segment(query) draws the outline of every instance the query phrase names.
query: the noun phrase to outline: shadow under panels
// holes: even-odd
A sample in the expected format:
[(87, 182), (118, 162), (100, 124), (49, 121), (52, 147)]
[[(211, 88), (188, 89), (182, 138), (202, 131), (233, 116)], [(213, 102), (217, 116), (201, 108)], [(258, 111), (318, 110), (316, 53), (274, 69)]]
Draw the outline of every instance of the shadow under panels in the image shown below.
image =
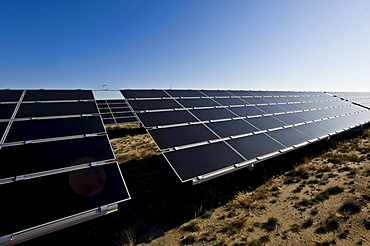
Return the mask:
[[(231, 171), (243, 166), (248, 166), (262, 160), (310, 143), (336, 133), (359, 125), (370, 119), (370, 113), (364, 112), (364, 108), (342, 101), (337, 102), (335, 98), (319, 92), (284, 92), (199, 90), (165, 90), (131, 91), (121, 90), (125, 97), (140, 96), (140, 100), (127, 100), (134, 110), (140, 109), (137, 115), (163, 153), (165, 157), (178, 176), (183, 182), (191, 180), (198, 183)], [(152, 104), (154, 100), (144, 97), (148, 95), (164, 102)], [(148, 109), (153, 110), (161, 109), (161, 112), (144, 112)], [(178, 102), (183, 108), (178, 110)], [(199, 94), (206, 95), (199, 98)], [(176, 103), (167, 103), (171, 101)]]
[[(2, 223), (8, 225), (0, 228), (0, 243), (5, 245), (21, 242), (37, 236), (81, 222), (117, 210), (117, 203), (130, 198), (101, 119), (94, 100), (91, 91), (73, 90), (26, 90), (22, 91), (0, 91), (0, 101), (7, 101), (0, 105), (5, 110), (1, 112), (0, 127), (1, 140), (0, 145), (0, 195), (4, 198), (0, 205)], [(18, 98), (18, 102), (7, 102), (14, 98)]]

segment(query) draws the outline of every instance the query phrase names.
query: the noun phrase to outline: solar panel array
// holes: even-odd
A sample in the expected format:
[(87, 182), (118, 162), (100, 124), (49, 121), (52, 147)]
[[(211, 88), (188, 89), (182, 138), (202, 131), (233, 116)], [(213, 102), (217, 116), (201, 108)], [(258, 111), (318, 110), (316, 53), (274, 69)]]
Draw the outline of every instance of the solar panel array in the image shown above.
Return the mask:
[(336, 97), (343, 98), (341, 99), (346, 100), (362, 106), (366, 107), (370, 109), (370, 93), (366, 92), (331, 92), (329, 93), (333, 95)]
[(117, 210), (117, 203), (130, 198), (119, 168), (117, 164), (94, 99), (92, 91), (84, 90), (0, 90), (0, 159), (2, 164), (0, 168), (0, 192), (2, 199), (0, 203), (1, 218), (0, 237), (0, 244), (10, 244), (18, 242), (73, 224)]
[(201, 90), (120, 90), (128, 103), (154, 140), (171, 166), (183, 182), (191, 180), (195, 183), (235, 170), (241, 167), (251, 166), (255, 163), (316, 141), (329, 136), (369, 122), (370, 116), (369, 110), (337, 97), (319, 92), (263, 91)]
[(119, 100), (119, 99), (115, 100), (97, 100), (97, 103), (99, 111), (105, 125), (123, 124), (128, 123), (133, 123), (137, 122), (137, 120), (124, 99)]

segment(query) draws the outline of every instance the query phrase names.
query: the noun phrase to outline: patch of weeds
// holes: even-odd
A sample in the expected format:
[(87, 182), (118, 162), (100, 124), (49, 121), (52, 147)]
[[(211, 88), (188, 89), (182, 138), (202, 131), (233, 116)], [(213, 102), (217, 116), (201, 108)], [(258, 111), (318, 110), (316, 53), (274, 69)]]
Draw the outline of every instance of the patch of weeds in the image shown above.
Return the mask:
[(270, 190), (275, 192), (280, 190), (278, 186), (273, 186)]
[(308, 207), (314, 204), (315, 203), (311, 200), (306, 198), (303, 198), (299, 204), (302, 206)]
[(323, 225), (319, 226), (316, 230), (316, 234), (317, 233), (323, 234), (327, 232), (327, 228), (324, 226)]
[(183, 230), (195, 232), (199, 230), (200, 229), (197, 221), (194, 220), (190, 222), (186, 225), (182, 227)]
[(202, 216), (202, 218), (210, 218), (212, 216), (213, 212), (213, 210), (207, 210), (209, 211), (205, 211)]
[(218, 242), (212, 245), (216, 246), (227, 246), (227, 243), (223, 240), (222, 240)]
[(311, 218), (308, 218), (306, 221), (305, 219), (304, 226), (307, 228), (313, 225), (313, 219)]
[(298, 193), (302, 191), (305, 186), (305, 184), (301, 184), (294, 190), (293, 191), (293, 192)]
[(282, 193), (278, 191), (277, 192), (273, 192), (272, 195), (272, 196), (277, 197)]
[(253, 239), (252, 241), (248, 243), (248, 246), (261, 246), (264, 244), (262, 242), (257, 239)]
[(347, 201), (341, 206), (341, 210), (344, 212), (347, 211), (353, 214), (356, 213), (360, 212), (362, 208), (362, 204), (358, 202), (352, 201)]
[(152, 242), (155, 238), (154, 236), (149, 236), (146, 240), (147, 244), (148, 243)]
[(239, 214), (234, 210), (233, 210), (229, 212), (227, 216), (229, 218), (235, 217), (235, 216)]
[(269, 217), (267, 223), (267, 229), (270, 231), (272, 231), (276, 229), (278, 223), (278, 219), (274, 217)]
[(182, 241), (182, 243), (186, 245), (188, 244), (192, 244), (196, 242), (197, 242), (197, 238), (194, 234), (190, 234), (186, 236)]
[(245, 225), (247, 220), (247, 218), (243, 217), (239, 217), (241, 218), (237, 218), (231, 222), (230, 223), (228, 227), (228, 233), (231, 234), (235, 234), (239, 232)]
[(217, 218), (220, 220), (224, 220), (226, 217), (226, 215), (222, 215)]
[(229, 229), (228, 226), (223, 226), (219, 232), (224, 233), (226, 233), (228, 230)]
[(351, 168), (347, 166), (339, 169), (338, 170), (339, 172), (350, 171), (351, 169)]
[(269, 235), (263, 235), (265, 236), (261, 236), (259, 240), (261, 242), (269, 242), (270, 240), (270, 239)]
[(316, 209), (312, 209), (310, 213), (312, 214), (310, 215), (317, 215), (318, 214), (318, 210)]
[(235, 242), (233, 246), (247, 246), (247, 243), (245, 242), (236, 242), (236, 244)]
[(341, 239), (343, 239), (347, 238), (348, 234), (349, 234), (349, 230), (346, 230), (342, 232), (337, 236)]
[(337, 230), (339, 227), (339, 220), (337, 218), (333, 218), (331, 219), (327, 222), (327, 226), (331, 229), (333, 230)]
[(335, 186), (328, 188), (326, 191), (331, 195), (335, 195), (340, 193), (344, 191), (344, 188), (339, 186)]
[(290, 229), (292, 232), (299, 233), (297, 232), (301, 231), (301, 226), (297, 224), (294, 224), (290, 226)]
[(318, 184), (319, 182), (319, 180), (317, 179), (312, 179), (307, 182), (309, 184)]

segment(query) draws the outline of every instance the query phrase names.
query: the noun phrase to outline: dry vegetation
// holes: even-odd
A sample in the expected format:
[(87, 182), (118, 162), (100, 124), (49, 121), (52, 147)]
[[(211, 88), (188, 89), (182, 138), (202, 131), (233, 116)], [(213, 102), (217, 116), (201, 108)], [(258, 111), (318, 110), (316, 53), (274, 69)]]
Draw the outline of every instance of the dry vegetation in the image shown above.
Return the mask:
[(247, 246), (270, 245), (370, 245), (370, 130), (362, 130), (305, 147), (259, 164), (251, 171), (244, 169), (195, 186), (181, 183), (144, 130), (136, 124), (108, 127), (108, 133), (132, 198), (129, 202), (122, 203), (118, 212), (84, 223), (26, 242), (30, 245), (162, 245), (168, 246), (175, 245)]
[(163, 236), (142, 245), (236, 245), (370, 245), (370, 216), (369, 212), (370, 198), (370, 154), (369, 129), (362, 136), (338, 143), (336, 147), (314, 158), (305, 158), (303, 162), (284, 174), (272, 177), (266, 182), (252, 191), (239, 191), (229, 202), (206, 213), (182, 225), (167, 232)]

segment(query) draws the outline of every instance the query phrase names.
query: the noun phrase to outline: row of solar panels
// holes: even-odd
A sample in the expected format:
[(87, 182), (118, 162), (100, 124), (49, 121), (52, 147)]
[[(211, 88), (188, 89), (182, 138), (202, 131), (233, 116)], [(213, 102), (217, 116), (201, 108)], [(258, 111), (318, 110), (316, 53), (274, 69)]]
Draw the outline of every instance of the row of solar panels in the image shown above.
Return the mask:
[(327, 93), (317, 92), (252, 91), (208, 90), (121, 90), (127, 102), (162, 151), (166, 159), (183, 182), (191, 180), (197, 183), (234, 170), (244, 166), (250, 166), (264, 159), (269, 158), (332, 135), (361, 125), (370, 122), (370, 111), (365, 108), (344, 99), (365, 99), (369, 94), (344, 94), (335, 96)]
[(0, 159), (2, 164), (0, 168), (0, 193), (2, 200), (0, 204), (1, 217), (0, 238), (0, 244), (4, 245), (18, 243), (33, 237), (108, 213), (117, 210), (117, 204), (130, 198), (119, 168), (117, 164), (93, 95), (92, 91), (78, 90), (0, 90)]
[[(103, 125), (136, 122), (138, 118), (146, 128), (173, 168), (182, 181), (192, 180), (196, 183), (237, 169), (244, 166), (250, 166), (259, 161), (274, 156), (334, 134), (369, 122), (370, 116), (368, 108), (370, 95), (365, 93), (341, 93), (332, 94), (317, 92), (190, 90), (127, 90), (121, 91), (127, 100), (95, 100), (91, 91), (85, 90), (0, 90), (0, 159), (3, 164), (0, 174), (0, 193), (5, 199), (0, 204), (3, 224), (8, 226), (0, 228), (0, 244), (11, 244), (117, 210), (117, 203), (130, 198)], [(28, 209), (23, 208), (26, 200)]]

